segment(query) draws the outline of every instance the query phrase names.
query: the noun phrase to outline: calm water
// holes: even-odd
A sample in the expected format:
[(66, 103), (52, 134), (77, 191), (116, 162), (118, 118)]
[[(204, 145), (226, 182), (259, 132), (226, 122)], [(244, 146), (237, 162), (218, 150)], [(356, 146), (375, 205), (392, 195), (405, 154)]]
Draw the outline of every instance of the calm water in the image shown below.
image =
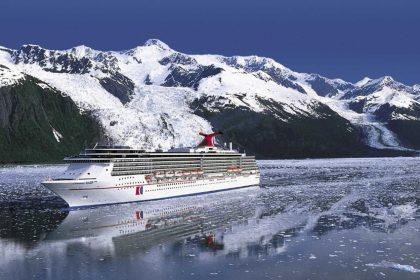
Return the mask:
[(39, 184), (45, 177), (62, 172), (66, 166), (24, 166), (0, 168), (0, 279), (229, 279), (420, 279), (420, 158), (395, 158), (391, 159), (354, 159), (265, 161), (259, 162), (262, 175), (261, 188), (255, 188), (138, 204), (137, 203), (68, 211), (64, 202)]

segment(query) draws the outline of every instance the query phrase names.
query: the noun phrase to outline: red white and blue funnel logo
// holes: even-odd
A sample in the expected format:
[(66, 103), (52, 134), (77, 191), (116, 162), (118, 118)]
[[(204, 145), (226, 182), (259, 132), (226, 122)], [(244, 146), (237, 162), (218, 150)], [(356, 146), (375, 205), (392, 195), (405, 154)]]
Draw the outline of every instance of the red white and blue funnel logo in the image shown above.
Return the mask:
[(220, 131), (216, 131), (216, 132), (210, 134), (200, 133), (202, 132), (198, 133), (202, 136), (204, 136), (204, 138), (200, 144), (199, 143), (198, 147), (214, 147), (214, 137), (218, 136), (219, 135), (224, 134)]

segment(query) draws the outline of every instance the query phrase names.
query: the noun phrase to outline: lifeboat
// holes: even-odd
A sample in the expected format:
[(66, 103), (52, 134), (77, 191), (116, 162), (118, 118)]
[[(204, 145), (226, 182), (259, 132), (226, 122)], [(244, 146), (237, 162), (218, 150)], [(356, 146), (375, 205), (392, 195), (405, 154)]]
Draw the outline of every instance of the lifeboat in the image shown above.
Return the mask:
[(165, 173), (166, 178), (167, 177), (171, 177), (175, 176), (175, 173), (173, 172), (169, 172)]
[(158, 172), (159, 173), (157, 173), (154, 175), (158, 178), (161, 178), (165, 176), (163, 173)]

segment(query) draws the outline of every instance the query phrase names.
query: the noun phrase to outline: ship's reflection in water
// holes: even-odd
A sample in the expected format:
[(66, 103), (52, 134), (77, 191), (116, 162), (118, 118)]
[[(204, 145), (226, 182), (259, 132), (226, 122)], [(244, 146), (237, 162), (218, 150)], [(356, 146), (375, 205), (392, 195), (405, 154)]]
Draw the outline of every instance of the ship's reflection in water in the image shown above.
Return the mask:
[(0, 279), (247, 279), (279, 278), (288, 279), (334, 279), (348, 275), (348, 279), (374, 279), (385, 276), (391, 279), (417, 279), (420, 266), (420, 229), (419, 216), (420, 196), (419, 159), (372, 160), (269, 161), (260, 163), (262, 178), (261, 188), (257, 187), (211, 194), (143, 203), (134, 203), (74, 210), (58, 209), (50, 206), (36, 210), (14, 203), (0, 207)]
[(3, 209), (4, 224), (9, 230), (3, 230), (3, 237), (13, 238), (18, 243), (30, 248), (41, 241), (49, 246), (66, 247), (66, 251), (72, 248), (85, 248), (99, 256), (135, 255), (141, 252), (147, 252), (156, 246), (162, 249), (171, 250), (177, 255), (188, 249), (189, 255), (209, 254), (242, 257), (260, 254), (276, 254), (285, 250), (284, 238), (300, 229), (307, 219), (306, 215), (277, 214), (270, 219), (260, 219), (268, 213), (266, 208), (255, 202), (260, 193), (260, 187), (252, 187), (246, 189), (173, 200), (165, 200), (138, 204), (134, 203), (90, 208), (69, 211), (63, 210), (49, 210), (39, 211)]
[[(136, 203), (83, 209), (69, 212), (67, 217), (60, 223), (56, 229), (46, 235), (45, 240), (50, 242), (63, 241), (69, 244), (79, 242), (89, 245), (90, 249), (99, 251), (103, 250), (113, 256), (136, 254), (140, 251), (147, 251), (157, 245), (163, 246), (168, 243), (187, 240), (197, 242), (198, 249), (207, 250), (215, 250), (224, 249), (224, 237), (237, 233), (233, 228), (247, 223), (248, 219), (256, 215), (256, 207), (248, 207), (257, 196), (259, 191), (258, 186), (248, 189), (219, 194), (208, 195), (172, 200), (166, 200), (137, 204)], [(243, 208), (239, 206), (245, 202), (247, 207)]]

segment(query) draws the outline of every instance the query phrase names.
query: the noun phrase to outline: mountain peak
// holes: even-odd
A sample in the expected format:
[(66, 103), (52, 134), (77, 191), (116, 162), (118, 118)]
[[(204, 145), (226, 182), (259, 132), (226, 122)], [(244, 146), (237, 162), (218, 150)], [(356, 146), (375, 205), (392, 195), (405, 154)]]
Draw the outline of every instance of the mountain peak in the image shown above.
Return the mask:
[(359, 87), (363, 86), (372, 81), (372, 79), (368, 77), (364, 77), (363, 79), (355, 83), (355, 86)]
[(45, 49), (39, 45), (35, 44), (25, 44), (21, 46), (18, 50), (18, 51), (23, 52), (28, 52), (33, 50), (36, 51), (45, 50), (47, 49)]
[(45, 49), (38, 45), (30, 44), (24, 44), (17, 50), (13, 51), (12, 57), (14, 61), (16, 64), (20, 62), (29, 63), (33, 63), (38, 62), (44, 60), (47, 56), (47, 54), (49, 51)]
[(83, 45), (81, 45), (71, 48), (70, 52), (76, 56), (78, 57), (82, 57), (90, 55), (93, 51), (93, 49), (87, 46)]
[(36, 44), (24, 44), (20, 47), (22, 48), (26, 48), (24, 47), (29, 48), (27, 47), (32, 48), (42, 48), (40, 45)]
[(246, 60), (247, 63), (251, 65), (254, 64), (258, 64), (261, 66), (269, 68), (270, 67), (275, 67), (283, 69), (285, 68), (284, 66), (274, 60), (275, 59), (264, 57), (260, 57), (255, 55), (251, 55), (251, 56), (242, 57)]
[(363, 86), (378, 86), (382, 87), (384, 86), (389, 87), (393, 87), (397, 85), (400, 85), (400, 83), (396, 81), (390, 76), (385, 76), (375, 79), (373, 79), (369, 81), (362, 85)]
[(145, 42), (144, 46), (153, 46), (153, 45), (158, 47), (164, 50), (169, 50), (170, 48), (167, 44), (158, 39), (150, 39)]
[(389, 82), (394, 82), (395, 80), (390, 76), (385, 76), (381, 78), (382, 81), (386, 83)]

